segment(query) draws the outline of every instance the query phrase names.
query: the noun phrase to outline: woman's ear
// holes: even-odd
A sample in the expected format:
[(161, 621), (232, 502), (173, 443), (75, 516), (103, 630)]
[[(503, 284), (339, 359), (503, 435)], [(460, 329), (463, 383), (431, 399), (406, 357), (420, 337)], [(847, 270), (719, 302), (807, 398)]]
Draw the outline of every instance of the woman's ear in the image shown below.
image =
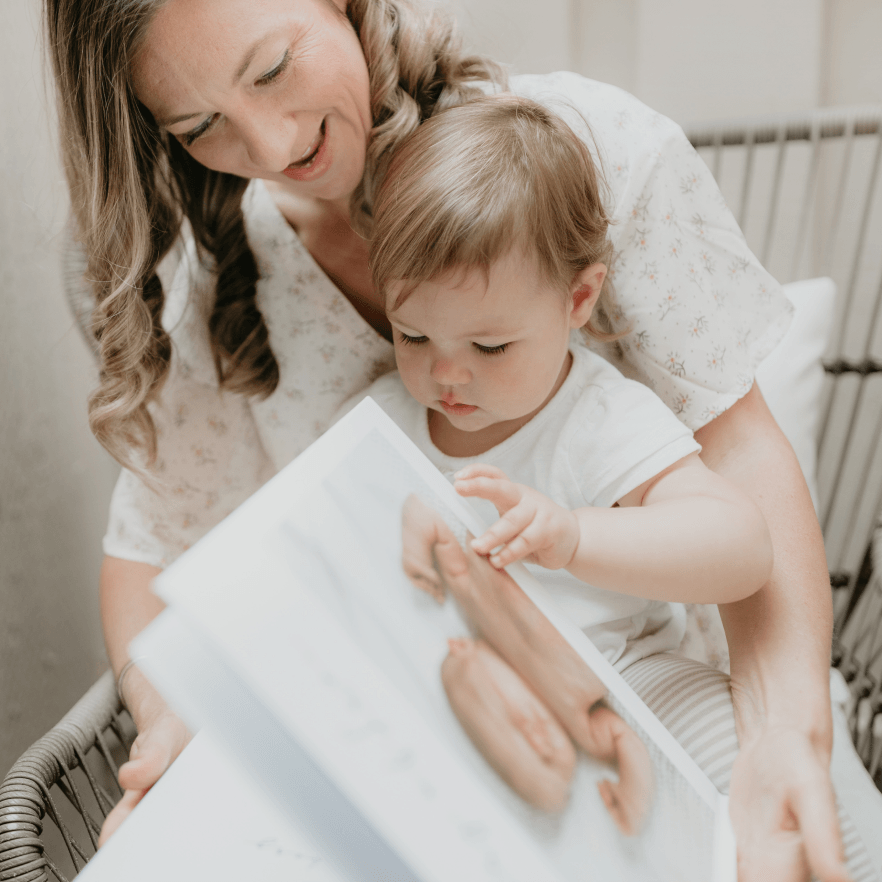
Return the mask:
[(571, 305), (570, 318), (570, 328), (581, 328), (588, 322), (599, 298), (607, 272), (607, 267), (601, 263), (594, 263), (578, 272), (571, 283), (569, 292)]

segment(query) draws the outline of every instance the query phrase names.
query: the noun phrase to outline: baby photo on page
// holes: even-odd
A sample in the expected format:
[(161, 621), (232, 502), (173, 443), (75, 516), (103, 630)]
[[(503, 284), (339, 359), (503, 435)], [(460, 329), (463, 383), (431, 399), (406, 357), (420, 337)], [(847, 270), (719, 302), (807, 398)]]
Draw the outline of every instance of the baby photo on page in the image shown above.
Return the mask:
[[(476, 525), (474, 513), (430, 465), (432, 483), (402, 454), (394, 434), (370, 428), (309, 492), (293, 501), (280, 529), (291, 576), (322, 605), (460, 761), (480, 787), (550, 863), (561, 879), (707, 880), (712, 878), (716, 793), (705, 778), (695, 789), (697, 768), (680, 769), (684, 755), (673, 760), (637, 718), (649, 713), (582, 633), (580, 653), (527, 595), (533, 579), (523, 567), (509, 567), (515, 578), (494, 569), (467, 546)], [(467, 564), (461, 579), (442, 585), (432, 564), (432, 555), (458, 553)], [(610, 681), (621, 687), (611, 693)]]

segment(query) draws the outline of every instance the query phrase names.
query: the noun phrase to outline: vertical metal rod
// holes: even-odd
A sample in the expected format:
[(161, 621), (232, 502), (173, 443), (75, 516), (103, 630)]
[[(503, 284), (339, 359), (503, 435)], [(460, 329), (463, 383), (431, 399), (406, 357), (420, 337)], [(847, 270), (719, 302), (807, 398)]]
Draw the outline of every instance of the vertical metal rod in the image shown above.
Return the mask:
[(786, 147), (786, 128), (783, 123), (777, 130), (776, 141), (778, 147), (775, 170), (769, 209), (764, 237), (761, 259), (763, 266), (767, 264), (772, 241), (781, 187), (783, 179), (783, 172)]
[(720, 176), (722, 161), (722, 148), (723, 132), (722, 128), (718, 128), (714, 133), (713, 140), (713, 168), (712, 173), (719, 186), (720, 180)]
[[(846, 289), (842, 316), (847, 317), (850, 311), (867, 233), (869, 225), (868, 221), (882, 153), (882, 128), (876, 135), (876, 148), (869, 180), (864, 201), (856, 248)], [(836, 351), (840, 352), (844, 342), (846, 322), (845, 317), (839, 325), (836, 341)]]
[(755, 133), (753, 129), (749, 129), (747, 133), (745, 142), (746, 154), (744, 172), (744, 179), (742, 187), (741, 202), (739, 209), (739, 214), (738, 223), (743, 232), (747, 214), (750, 184), (752, 175)]
[(832, 220), (827, 241), (827, 246), (822, 267), (823, 274), (830, 275), (830, 266), (844, 198), (844, 194), (853, 151), (855, 122), (854, 116), (850, 116), (846, 122), (845, 131), (843, 136), (845, 140), (845, 149), (839, 179), (839, 184), (836, 190)]
[(805, 248), (806, 232), (808, 225), (808, 220), (813, 201), (812, 197), (815, 192), (820, 162), (820, 126), (819, 121), (816, 117), (812, 122), (810, 138), (811, 146), (811, 156), (807, 182), (804, 190), (802, 203), (799, 210), (798, 221), (798, 227), (790, 273), (790, 281), (796, 280), (800, 259)]

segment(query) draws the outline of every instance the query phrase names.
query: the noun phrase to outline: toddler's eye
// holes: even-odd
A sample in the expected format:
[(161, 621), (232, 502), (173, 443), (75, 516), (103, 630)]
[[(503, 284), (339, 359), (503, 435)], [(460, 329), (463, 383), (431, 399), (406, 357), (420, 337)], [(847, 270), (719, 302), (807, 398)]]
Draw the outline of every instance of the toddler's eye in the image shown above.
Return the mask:
[(506, 350), (510, 344), (508, 343), (501, 344), (494, 346), (484, 346), (480, 344), (474, 343), (476, 349), (483, 354), (488, 355), (493, 355), (500, 354), (506, 351)]
[(428, 337), (424, 336), (411, 336), (399, 331), (399, 338), (401, 343), (405, 345), (418, 345), (428, 341)]

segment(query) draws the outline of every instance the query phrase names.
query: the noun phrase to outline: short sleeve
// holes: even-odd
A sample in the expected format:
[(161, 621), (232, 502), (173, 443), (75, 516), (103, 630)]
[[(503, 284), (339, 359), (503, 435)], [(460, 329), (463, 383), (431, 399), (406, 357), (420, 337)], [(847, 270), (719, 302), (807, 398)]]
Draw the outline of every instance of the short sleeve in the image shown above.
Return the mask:
[(275, 472), (262, 448), (246, 398), (170, 378), (157, 405), (151, 408), (157, 427), (158, 456), (153, 481), (149, 484), (125, 468), (120, 475), (111, 500), (109, 523), (103, 544), (105, 554), (165, 568), (267, 481)]
[(679, 129), (666, 135), (639, 197), (629, 206), (622, 206), (615, 232), (617, 255), (612, 274), (616, 326), (631, 330), (620, 342), (631, 375), (647, 384), (693, 431), (708, 423), (750, 390), (757, 366), (783, 337), (793, 313), (781, 288), (751, 253), (710, 172)]
[[(610, 276), (615, 291), (609, 309), (616, 328), (628, 332), (618, 343), (622, 359), (615, 362), (625, 374), (649, 386), (690, 429), (698, 429), (731, 406), (751, 388), (756, 367), (783, 337), (793, 312), (780, 286), (764, 269), (748, 247), (711, 174), (678, 126), (620, 89), (561, 72), (544, 77), (527, 77), (514, 88), (554, 107), (585, 137), (601, 165), (610, 191), (611, 238), (617, 254)], [(596, 350), (608, 356), (609, 350), (599, 345)]]
[(581, 399), (568, 420), (563, 437), (564, 460), (567, 470), (560, 477), (579, 489), (582, 498), (580, 504), (598, 507), (609, 507), (631, 491), (689, 454), (701, 450), (691, 432), (658, 397), (640, 383), (620, 377)]

